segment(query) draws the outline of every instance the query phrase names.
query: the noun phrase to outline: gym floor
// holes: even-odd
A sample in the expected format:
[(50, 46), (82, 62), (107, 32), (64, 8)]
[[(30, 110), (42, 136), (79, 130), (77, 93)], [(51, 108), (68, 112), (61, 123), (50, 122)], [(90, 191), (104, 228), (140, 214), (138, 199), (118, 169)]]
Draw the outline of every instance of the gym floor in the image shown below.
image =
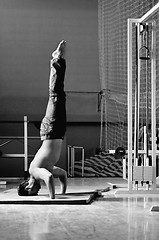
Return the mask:
[[(28, 205), (0, 204), (0, 240), (7, 240), (20, 239), (27, 240), (83, 240), (87, 239), (98, 240), (117, 240), (144, 240), (155, 240), (159, 239), (159, 212), (152, 212), (150, 210), (153, 205), (159, 205), (159, 194), (154, 194), (145, 196), (129, 195), (124, 196), (120, 195), (115, 195), (115, 189), (111, 189), (110, 191), (103, 193), (103, 197), (97, 199), (90, 204), (86, 205), (41, 205)], [(87, 191), (93, 191), (97, 189), (103, 189), (107, 187), (109, 182), (116, 184), (118, 188), (126, 186), (126, 181), (120, 178), (68, 178), (68, 192)], [(8, 183), (6, 186), (0, 185), (0, 192), (6, 191), (6, 189), (16, 188), (18, 183)], [(58, 194), (59, 188), (58, 182), (56, 182), (56, 190)], [(45, 188), (44, 184), (41, 188)]]

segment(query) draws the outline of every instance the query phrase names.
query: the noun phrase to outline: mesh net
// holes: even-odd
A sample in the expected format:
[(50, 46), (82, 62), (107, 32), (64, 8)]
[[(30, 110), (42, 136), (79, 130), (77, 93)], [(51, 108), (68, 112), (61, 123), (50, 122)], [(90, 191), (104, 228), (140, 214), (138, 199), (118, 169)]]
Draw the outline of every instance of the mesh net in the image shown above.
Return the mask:
[[(132, 0), (128, 1), (122, 0), (111, 0), (113, 1), (98, 0), (99, 32), (99, 62), (101, 89), (101, 126), (100, 146), (102, 150), (107, 150), (116, 149), (117, 147), (122, 146), (127, 150), (127, 128), (128, 130), (127, 113), (128, 104), (127, 95), (127, 18), (140, 18), (155, 5), (159, 1)], [(140, 96), (140, 108), (139, 135), (143, 135), (143, 127), (147, 121), (146, 113), (147, 105), (147, 91), (149, 97), (151, 93), (150, 80), (150, 74), (151, 74), (149, 61), (141, 61), (141, 73)], [(157, 115), (157, 122), (159, 118), (159, 53), (158, 55), (159, 47), (159, 13), (157, 12), (151, 18), (151, 20), (155, 20), (156, 24), (156, 60), (157, 76), (156, 89), (157, 93), (156, 102), (157, 107), (156, 111)], [(133, 107), (135, 103), (135, 90), (136, 68), (136, 43), (135, 24), (133, 27), (133, 37), (132, 41), (133, 47), (133, 53), (132, 57), (133, 67)], [(151, 24), (149, 27), (148, 44), (151, 45)], [(151, 102), (149, 99), (148, 104), (148, 111), (151, 112)], [(148, 77), (148, 82), (146, 86), (146, 73)], [(140, 148), (144, 147), (142, 142)], [(148, 125), (152, 125), (150, 121)], [(144, 41), (144, 35), (143, 37), (143, 43)]]

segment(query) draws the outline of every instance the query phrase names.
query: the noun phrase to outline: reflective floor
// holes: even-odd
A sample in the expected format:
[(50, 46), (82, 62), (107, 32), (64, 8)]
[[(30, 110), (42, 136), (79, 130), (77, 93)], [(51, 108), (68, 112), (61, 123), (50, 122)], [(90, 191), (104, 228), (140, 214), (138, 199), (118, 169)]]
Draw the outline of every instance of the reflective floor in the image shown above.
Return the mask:
[[(114, 195), (114, 190), (110, 190), (109, 192), (105, 192), (102, 198), (95, 200), (92, 204), (86, 205), (0, 205), (0, 240), (62, 240), (84, 240), (88, 239), (95, 240), (99, 239), (108, 240), (137, 240), (155, 240), (159, 239), (159, 212), (153, 212), (149, 209), (154, 205), (159, 205), (159, 195), (157, 194), (142, 196), (136, 196), (130, 195), (126, 196), (118, 195), (119, 196)], [(68, 184), (68, 191), (88, 191), (106, 188), (108, 182), (114, 182), (119, 187), (123, 184), (122, 179), (94, 178), (78, 178), (76, 179), (70, 178)], [(15, 184), (7, 184), (7, 188), (15, 187)], [(0, 186), (0, 191), (4, 191), (5, 186)], [(58, 182), (56, 188), (59, 192)]]

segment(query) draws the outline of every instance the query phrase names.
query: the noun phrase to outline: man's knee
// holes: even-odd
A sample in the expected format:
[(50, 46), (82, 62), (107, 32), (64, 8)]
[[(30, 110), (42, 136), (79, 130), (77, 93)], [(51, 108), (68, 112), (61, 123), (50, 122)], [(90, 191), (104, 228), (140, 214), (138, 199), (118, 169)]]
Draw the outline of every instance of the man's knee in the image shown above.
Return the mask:
[(60, 181), (65, 182), (67, 181), (67, 173), (64, 169), (59, 176)]

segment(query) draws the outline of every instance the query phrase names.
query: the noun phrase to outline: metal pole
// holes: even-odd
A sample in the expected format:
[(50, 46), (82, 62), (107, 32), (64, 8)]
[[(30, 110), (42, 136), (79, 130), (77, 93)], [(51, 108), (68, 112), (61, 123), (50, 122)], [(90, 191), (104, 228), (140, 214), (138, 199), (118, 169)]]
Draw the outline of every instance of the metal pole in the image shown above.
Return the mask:
[(150, 18), (150, 17), (156, 13), (159, 9), (159, 3), (158, 3), (153, 7), (145, 14), (139, 19), (139, 22), (143, 22)]
[(149, 37), (148, 32), (148, 24), (146, 24), (146, 30), (145, 28), (146, 33), (145, 31), (146, 37), (145, 35), (146, 39), (146, 48), (147, 46), (146, 56), (147, 60), (146, 61), (146, 165), (149, 166), (149, 139), (148, 135), (149, 131), (149, 114), (150, 116), (149, 111), (149, 89), (148, 74), (148, 56), (149, 58), (148, 53), (148, 35)]
[(84, 148), (82, 148), (82, 178), (84, 175)]
[(135, 110), (134, 127), (134, 159), (136, 167), (138, 164), (138, 141), (139, 123), (139, 108), (140, 90), (140, 67), (139, 52), (140, 46), (139, 48), (140, 34), (140, 24), (138, 23), (136, 23), (136, 73), (135, 90)]
[(128, 104), (128, 190), (132, 190), (132, 25), (133, 21), (130, 19), (128, 19), (127, 26), (127, 30), (128, 30), (127, 34), (128, 38), (127, 47), (128, 51), (127, 55), (128, 63), (127, 75), (128, 81), (128, 100), (127, 98)]
[(153, 178), (153, 182), (152, 186), (153, 190), (156, 190), (156, 25), (155, 21), (153, 21), (152, 26), (152, 41), (151, 62), (151, 100), (151, 118), (152, 124), (151, 122), (152, 127), (151, 127), (152, 145), (152, 166), (154, 167)]
[(28, 122), (27, 120), (27, 116), (24, 116), (24, 179), (27, 179), (28, 169), (28, 131), (27, 126)]

